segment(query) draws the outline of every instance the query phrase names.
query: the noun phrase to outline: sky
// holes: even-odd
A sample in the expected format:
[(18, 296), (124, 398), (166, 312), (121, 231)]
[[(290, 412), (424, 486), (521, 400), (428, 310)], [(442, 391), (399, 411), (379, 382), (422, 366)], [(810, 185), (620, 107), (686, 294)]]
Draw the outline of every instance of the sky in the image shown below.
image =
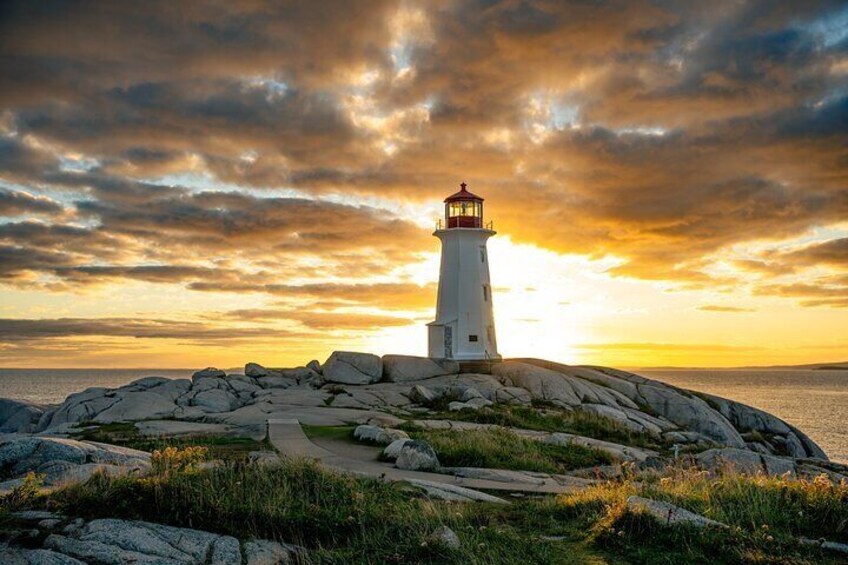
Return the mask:
[(269, 366), (297, 366), (339, 350), (426, 355), (426, 324), (434, 314), (440, 243), (431, 235), (445, 198), (463, 182), (485, 199), (485, 213), (499, 234), (488, 242), (499, 349), (504, 356), (534, 356), (570, 363), (618, 366), (729, 366), (848, 361), (848, 8), (843, 2), (655, 1), (248, 1), (212, 2), (3, 2), (0, 8), (0, 367), (231, 367), (253, 360)]

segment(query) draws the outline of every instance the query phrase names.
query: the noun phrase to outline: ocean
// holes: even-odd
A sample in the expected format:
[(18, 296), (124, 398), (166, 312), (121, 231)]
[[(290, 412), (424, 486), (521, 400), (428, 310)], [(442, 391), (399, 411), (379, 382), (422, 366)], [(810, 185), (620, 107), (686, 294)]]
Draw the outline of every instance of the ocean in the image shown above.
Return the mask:
[[(684, 388), (709, 393), (728, 398), (759, 408), (776, 415), (799, 428), (817, 442), (833, 460), (848, 463), (848, 371), (834, 370), (661, 369), (636, 369), (636, 373)], [(91, 387), (117, 387), (142, 377), (155, 375), (173, 378), (188, 378), (194, 370), (187, 369), (0, 369), (0, 398), (12, 398), (47, 404), (61, 403), (69, 394)]]

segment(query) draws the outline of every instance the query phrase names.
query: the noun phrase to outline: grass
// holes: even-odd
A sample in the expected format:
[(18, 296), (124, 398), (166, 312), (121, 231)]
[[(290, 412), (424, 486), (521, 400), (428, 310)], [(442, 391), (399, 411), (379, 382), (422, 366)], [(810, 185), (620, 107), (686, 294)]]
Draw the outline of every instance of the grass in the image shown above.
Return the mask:
[(90, 424), (84, 429), (72, 435), (74, 439), (106, 443), (151, 452), (168, 448), (207, 447), (209, 459), (237, 460), (244, 459), (251, 452), (271, 449), (267, 443), (250, 438), (219, 435), (190, 435), (175, 437), (150, 437), (142, 435), (133, 423), (125, 422), (103, 424)]
[(612, 463), (612, 458), (604, 452), (577, 445), (562, 446), (546, 444), (519, 436), (503, 427), (486, 430), (468, 431), (444, 430), (413, 430), (409, 432), (412, 438), (426, 441), (436, 452), (442, 465), (456, 467), (480, 467), (553, 473), (560, 473), (575, 469)]
[[(199, 469), (190, 453), (178, 454), (173, 450), (166, 457), (179, 464), (157, 466), (153, 476), (110, 478), (100, 475), (50, 494), (35, 493), (36, 480), (0, 500), (0, 528), (16, 527), (8, 518), (10, 510), (24, 507), (47, 508), (75, 517), (140, 519), (232, 535), (241, 539), (264, 538), (299, 544), (309, 549), (304, 563), (499, 563), (503, 564), (552, 563), (707, 563), (836, 564), (842, 556), (799, 545), (797, 535), (845, 542), (848, 519), (848, 484), (835, 484), (823, 478), (805, 481), (725, 473), (713, 478), (685, 468), (669, 469), (664, 477), (634, 482), (610, 482), (556, 497), (520, 500), (508, 505), (431, 501), (416, 489), (398, 484), (335, 474), (305, 460), (262, 466), (233, 462), (211, 469)], [(666, 527), (648, 517), (627, 511), (625, 501), (633, 493), (670, 501), (728, 524), (730, 528), (697, 530), (683, 527)], [(427, 539), (441, 525), (451, 527), (461, 539), (461, 549), (448, 549)]]
[(498, 404), (478, 410), (465, 410), (449, 412), (438, 412), (434, 417), (440, 419), (451, 419), (548, 432), (564, 432), (627, 445), (655, 448), (661, 447), (656, 440), (648, 434), (635, 432), (610, 419), (586, 412), (578, 411), (570, 411), (544, 403), (534, 402), (533, 406), (517, 406)]
[[(838, 557), (799, 545), (797, 537), (846, 542), (848, 522), (848, 485), (834, 483), (823, 476), (811, 481), (759, 475), (749, 476), (728, 472), (713, 477), (692, 469), (672, 468), (661, 478), (648, 479), (640, 483), (627, 482), (602, 484), (574, 494), (562, 495), (556, 499), (562, 510), (561, 519), (568, 521), (582, 521), (588, 528), (596, 546), (610, 550), (632, 561), (650, 563), (697, 562), (710, 563), (838, 563)], [(627, 511), (625, 501), (632, 494), (670, 502), (728, 525), (727, 529), (698, 529), (683, 527), (666, 527), (647, 517)], [(674, 552), (664, 557), (664, 552)]]
[[(52, 495), (47, 503), (69, 515), (93, 518), (106, 516), (148, 520), (233, 535), (242, 539), (256, 538), (275, 539), (308, 547), (310, 551), (309, 562), (321, 563), (562, 563), (575, 556), (577, 563), (592, 561), (594, 552), (585, 548), (579, 550), (562, 543), (528, 543), (527, 534), (520, 525), (501, 518), (497, 509), (485, 504), (461, 505), (431, 501), (416, 490), (399, 484), (344, 476), (327, 471), (310, 462), (300, 461), (271, 466), (229, 464), (213, 469), (176, 472), (145, 478), (110, 478), (98, 476), (83, 484), (69, 487)], [(441, 524), (454, 529), (462, 540), (462, 549), (454, 550), (435, 544), (427, 538)]]

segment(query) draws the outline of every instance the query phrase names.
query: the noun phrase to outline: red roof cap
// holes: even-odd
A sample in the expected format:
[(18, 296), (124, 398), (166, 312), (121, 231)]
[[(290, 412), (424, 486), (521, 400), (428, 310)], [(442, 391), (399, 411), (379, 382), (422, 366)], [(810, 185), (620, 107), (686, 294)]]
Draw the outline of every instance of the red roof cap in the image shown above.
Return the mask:
[(448, 197), (443, 201), (446, 203), (456, 201), (465, 201), (472, 200), (483, 201), (484, 199), (466, 190), (466, 183), (464, 182), (460, 184), (461, 190)]

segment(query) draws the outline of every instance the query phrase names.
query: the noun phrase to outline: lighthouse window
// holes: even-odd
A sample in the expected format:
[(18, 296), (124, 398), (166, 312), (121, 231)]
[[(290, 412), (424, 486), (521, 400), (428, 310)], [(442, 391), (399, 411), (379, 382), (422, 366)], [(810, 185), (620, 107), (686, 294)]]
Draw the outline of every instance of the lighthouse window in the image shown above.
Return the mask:
[(482, 288), (484, 301), (488, 301), (488, 289), (487, 285), (483, 285)]
[(478, 340), (478, 336), (474, 334), (470, 334), (469, 337), (469, 342), (477, 342)]
[(462, 201), (464, 202), (454, 202), (449, 204), (448, 209), (448, 217), (454, 217), (462, 216), (471, 217), (480, 217), (482, 214), (482, 205), (478, 202)]
[(480, 253), (481, 263), (485, 263), (485, 250), (481, 248), (480, 251)]

